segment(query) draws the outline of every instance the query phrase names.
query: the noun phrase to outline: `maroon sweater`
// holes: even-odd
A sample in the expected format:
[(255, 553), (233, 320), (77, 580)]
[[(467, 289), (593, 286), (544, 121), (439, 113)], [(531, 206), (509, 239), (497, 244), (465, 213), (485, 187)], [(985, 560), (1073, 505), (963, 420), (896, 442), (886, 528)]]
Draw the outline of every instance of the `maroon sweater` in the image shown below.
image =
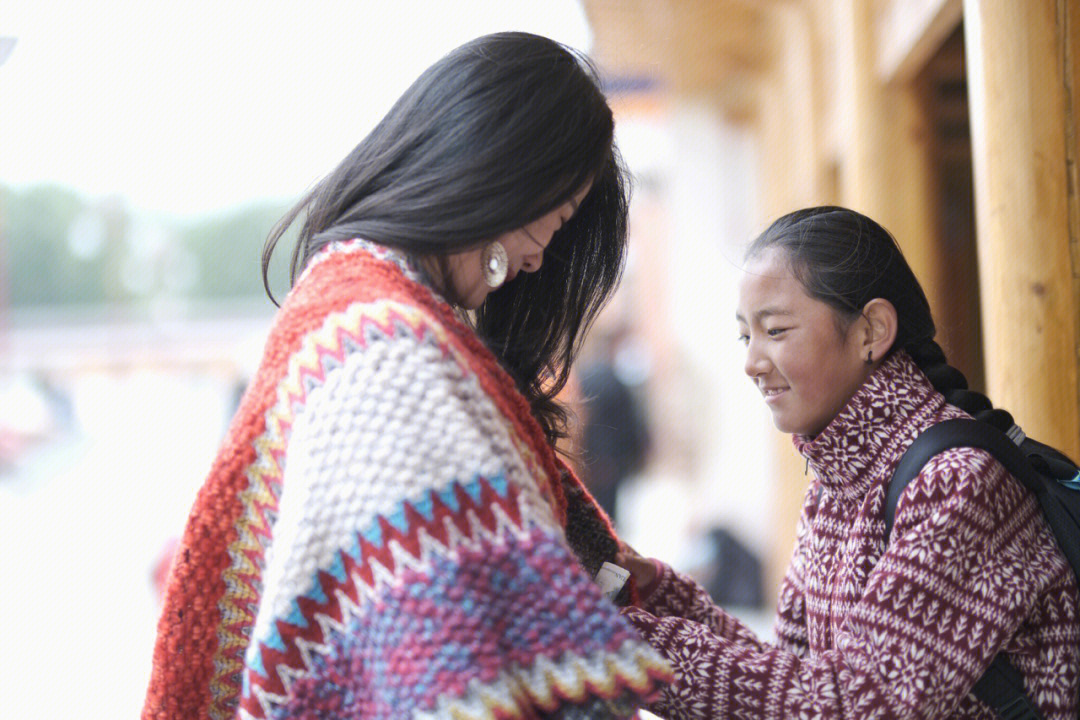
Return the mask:
[(911, 483), (899, 502), (889, 546), (885, 547), (883, 509), (886, 486), (902, 454), (921, 430), (946, 419), (965, 416), (935, 391), (910, 358), (901, 351), (881, 366), (818, 437), (794, 439), (817, 477), (808, 490), (798, 527), (796, 550), (779, 594), (776, 643), (762, 643), (740, 622), (711, 603), (704, 589), (665, 566), (641, 607), (623, 610), (645, 638), (674, 663), (677, 679), (651, 711), (669, 718), (993, 718), (993, 714), (968, 692), (1000, 648), (1023, 675), (1027, 691), (1046, 719), (1076, 717), (1080, 656), (1077, 583), (1032, 497), (986, 452), (968, 448), (949, 450), (935, 457)]

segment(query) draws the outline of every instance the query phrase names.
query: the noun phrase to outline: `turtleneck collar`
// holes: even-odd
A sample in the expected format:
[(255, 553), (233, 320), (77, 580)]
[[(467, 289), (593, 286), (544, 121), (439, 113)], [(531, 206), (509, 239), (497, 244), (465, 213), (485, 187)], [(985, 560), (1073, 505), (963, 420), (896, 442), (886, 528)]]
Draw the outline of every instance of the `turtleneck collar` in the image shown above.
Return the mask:
[(803, 455), (826, 491), (846, 500), (861, 500), (875, 483), (884, 481), (884, 473), (890, 473), (904, 450), (922, 430), (932, 424), (933, 418), (945, 405), (945, 401), (906, 352), (898, 350), (877, 368), (823, 431), (815, 437), (795, 435), (793, 439), (796, 449)]

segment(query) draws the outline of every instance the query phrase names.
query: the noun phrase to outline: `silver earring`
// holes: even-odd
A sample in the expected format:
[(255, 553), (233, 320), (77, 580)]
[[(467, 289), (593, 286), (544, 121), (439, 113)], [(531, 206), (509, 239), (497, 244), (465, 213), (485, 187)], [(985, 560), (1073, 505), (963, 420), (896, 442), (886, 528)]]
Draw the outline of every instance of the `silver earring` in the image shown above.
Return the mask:
[(483, 276), (486, 284), (492, 288), (499, 288), (504, 282), (508, 272), (508, 258), (505, 248), (501, 243), (496, 241), (491, 243), (484, 248), (481, 255)]

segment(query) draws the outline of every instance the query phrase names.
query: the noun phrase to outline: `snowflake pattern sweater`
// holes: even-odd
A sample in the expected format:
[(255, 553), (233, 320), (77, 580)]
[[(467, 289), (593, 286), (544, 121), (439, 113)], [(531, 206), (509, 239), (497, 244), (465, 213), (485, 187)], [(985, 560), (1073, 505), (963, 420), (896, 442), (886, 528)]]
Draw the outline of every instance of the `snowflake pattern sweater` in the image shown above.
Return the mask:
[(968, 448), (949, 450), (935, 457), (908, 487), (898, 504), (890, 544), (885, 548), (883, 508), (887, 483), (903, 452), (924, 428), (964, 413), (944, 401), (906, 353), (899, 352), (879, 368), (817, 438), (795, 437), (795, 444), (815, 473), (800, 519), (794, 556), (780, 591), (775, 643), (765, 644), (737, 620), (711, 603), (704, 590), (665, 566), (641, 605), (624, 611), (645, 637), (676, 665), (676, 681), (652, 709), (669, 718), (994, 718), (994, 714), (968, 692), (1001, 648), (1024, 677), (1026, 689), (1046, 720), (1076, 718), (1080, 654), (1077, 583), (1032, 497), (986, 452)]
[(224, 444), (194, 505), (170, 575), (143, 718), (439, 718), (478, 719), (627, 717), (671, 679), (669, 665), (635, 633), (591, 579), (601, 560), (615, 549), (610, 525), (574, 477), (557, 461), (526, 401), (480, 340), (401, 256), (360, 240), (323, 249), (304, 273), (275, 319), (262, 365), (244, 398)]

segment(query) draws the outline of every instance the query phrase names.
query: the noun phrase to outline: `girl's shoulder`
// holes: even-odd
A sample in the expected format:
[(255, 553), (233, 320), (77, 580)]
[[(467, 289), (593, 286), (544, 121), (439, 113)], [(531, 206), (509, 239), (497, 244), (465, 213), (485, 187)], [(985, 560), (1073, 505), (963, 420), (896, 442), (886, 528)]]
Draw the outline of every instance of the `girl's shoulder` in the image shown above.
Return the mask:
[[(973, 447), (955, 447), (944, 450), (930, 458), (903, 490), (896, 508), (897, 524), (901, 524), (900, 513), (924, 516), (950, 508), (955, 512), (984, 515), (990, 523), (1002, 520), (1025, 503), (1033, 502), (1029, 493), (989, 451)], [(927, 424), (925, 429), (949, 419), (969, 417), (965, 412), (947, 404), (936, 420)], [(897, 457), (890, 471), (890, 479), (900, 461), (902, 455)], [(915, 433), (903, 449), (909, 447), (919, 433)]]
[[(913, 482), (920, 480), (924, 483), (934, 482), (955, 490), (970, 486), (977, 489), (988, 489), (1009, 482), (1019, 488), (1019, 483), (1007, 473), (1001, 463), (985, 450), (972, 447), (955, 447), (944, 450), (931, 458)], [(944, 403), (931, 416), (913, 425), (909, 439), (901, 446), (901, 452), (896, 459), (897, 465), (902, 456), (921, 434), (936, 425), (955, 419), (971, 419), (971, 415), (951, 404)]]

